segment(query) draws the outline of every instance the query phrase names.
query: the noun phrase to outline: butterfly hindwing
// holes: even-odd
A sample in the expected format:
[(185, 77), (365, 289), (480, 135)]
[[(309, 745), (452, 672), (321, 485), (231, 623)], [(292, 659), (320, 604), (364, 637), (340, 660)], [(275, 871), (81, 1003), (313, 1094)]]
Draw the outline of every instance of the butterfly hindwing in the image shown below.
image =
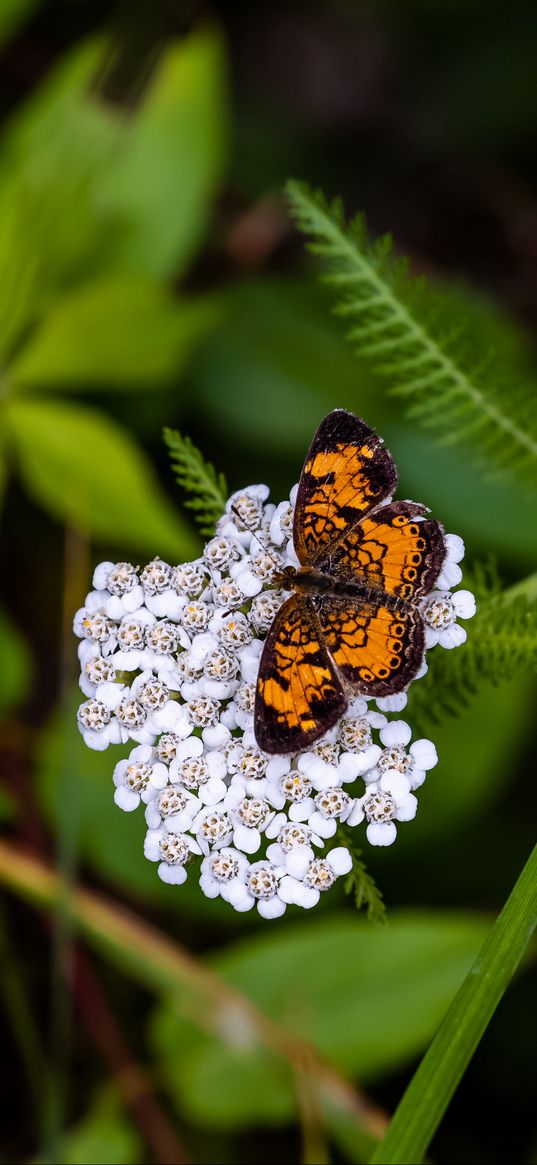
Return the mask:
[(397, 484), (397, 471), (390, 453), (386, 450), (377, 434), (360, 419), (342, 409), (332, 412), (322, 421), (314, 437), (303, 468), (296, 501), (294, 523), (294, 546), (302, 566), (314, 567), (333, 542), (383, 500), (392, 494)]
[(276, 615), (268, 634), (261, 657), (257, 685), (254, 718), (255, 737), (260, 748), (269, 753), (290, 753), (301, 752), (333, 726), (344, 712), (347, 705), (347, 698), (322, 638), (315, 613), (307, 597), (295, 594), (286, 601)]
[(425, 646), (423, 621), (418, 610), (408, 605), (395, 608), (380, 596), (357, 604), (351, 599), (329, 595), (314, 599), (323, 639), (339, 672), (355, 692), (370, 696), (385, 697), (401, 691), (414, 679), (422, 664)]
[(411, 501), (397, 501), (378, 508), (339, 538), (327, 551), (319, 567), (328, 573), (405, 600), (416, 600), (431, 590), (441, 570), (445, 555), (445, 541), (443, 528), (437, 521), (426, 517), (427, 511), (425, 507)]

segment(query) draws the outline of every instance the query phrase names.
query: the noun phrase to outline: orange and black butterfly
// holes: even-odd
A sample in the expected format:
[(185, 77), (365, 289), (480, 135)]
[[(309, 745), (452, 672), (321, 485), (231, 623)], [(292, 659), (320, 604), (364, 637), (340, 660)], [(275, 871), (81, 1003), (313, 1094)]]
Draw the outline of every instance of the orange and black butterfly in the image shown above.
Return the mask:
[(418, 673), (424, 656), (424, 628), (418, 602), (433, 588), (445, 558), (444, 531), (438, 522), (426, 517), (427, 508), (411, 501), (388, 501), (397, 486), (397, 470), (381, 439), (364, 421), (339, 408), (325, 417), (315, 434), (301, 475), (294, 514), (293, 542), (301, 569), (287, 567), (275, 581), (293, 594), (282, 605), (269, 630), (260, 661), (255, 708), (255, 735), (259, 748), (268, 753), (292, 753), (306, 750), (338, 721), (354, 693), (381, 698), (402, 691)]

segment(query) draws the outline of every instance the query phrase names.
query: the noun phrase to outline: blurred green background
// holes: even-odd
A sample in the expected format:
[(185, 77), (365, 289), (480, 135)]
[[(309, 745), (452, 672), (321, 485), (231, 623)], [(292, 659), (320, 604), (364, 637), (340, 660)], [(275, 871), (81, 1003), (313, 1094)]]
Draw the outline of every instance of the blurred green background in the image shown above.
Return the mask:
[[(465, 451), (433, 445), (347, 347), (330, 301), (288, 220), (281, 191), (287, 176), (303, 177), (365, 213), (375, 234), (389, 229), (414, 265), (459, 304), (478, 351), (494, 346), (507, 365), (534, 359), (530, 337), (537, 315), (537, 69), (537, 22), (530, 6), (493, 0), (320, 0), (314, 3), (182, 3), (171, 0), (0, 0), (0, 407), (4, 558), (0, 661), (3, 760), (0, 814), (9, 843), (98, 889), (185, 946), (275, 1019), (304, 1058), (303, 1078), (285, 1054), (261, 1049), (229, 999), (207, 1032), (206, 1001), (147, 972), (142, 961), (66, 938), (65, 923), (8, 894), (0, 912), (3, 1096), (0, 1159), (81, 1162), (366, 1160), (369, 1135), (324, 1105), (305, 1041), (389, 1115), (523, 862), (533, 837), (527, 790), (534, 763), (533, 682), (523, 673), (496, 688), (484, 687), (460, 717), (430, 727), (441, 761), (421, 793), (419, 816), (392, 848), (367, 854), (390, 908), (387, 931), (376, 930), (335, 890), (314, 914), (267, 924), (201, 897), (194, 880), (181, 889), (164, 886), (141, 854), (144, 822), (113, 807), (111, 773), (120, 751), (86, 751), (75, 728), (76, 659), (69, 619), (90, 586), (92, 565), (104, 558), (181, 561), (197, 554), (200, 544), (173, 485), (160, 435), (165, 423), (186, 432), (236, 487), (266, 480), (278, 501), (297, 478), (311, 434), (329, 409), (346, 405), (381, 430), (399, 465), (402, 495), (425, 501), (447, 528), (465, 536), (469, 561), (494, 557), (506, 585), (535, 570), (535, 503), (511, 477), (488, 479)], [(503, 1003), (431, 1148), (436, 1161), (534, 1161), (537, 1144), (532, 1078), (531, 974), (525, 970)]]

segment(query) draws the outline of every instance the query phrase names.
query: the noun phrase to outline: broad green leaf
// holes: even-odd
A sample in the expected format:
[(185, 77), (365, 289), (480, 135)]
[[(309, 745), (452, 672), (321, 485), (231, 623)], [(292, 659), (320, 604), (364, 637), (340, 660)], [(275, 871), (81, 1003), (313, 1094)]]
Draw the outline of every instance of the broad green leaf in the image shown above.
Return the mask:
[(0, 354), (5, 365), (47, 309), (55, 296), (68, 282), (75, 281), (88, 274), (100, 247), (105, 247), (106, 237), (105, 224), (96, 221), (92, 208), (89, 175), (60, 166), (61, 182), (57, 174), (49, 181), (34, 182), (15, 171), (0, 191), (0, 260), (3, 276), (0, 292)]
[(296, 476), (304, 458), (307, 442), (324, 413), (337, 405), (361, 410), (358, 394), (361, 383), (355, 360), (341, 339), (339, 326), (331, 317), (325, 294), (310, 284), (295, 280), (271, 279), (244, 283), (228, 292), (226, 321), (196, 359), (194, 373), (197, 400), (204, 414), (209, 416), (217, 432), (222, 427), (256, 450), (265, 450), (267, 444), (277, 449), (277, 455), (297, 454)]
[(179, 561), (195, 556), (198, 544), (162, 491), (145, 456), (126, 431), (103, 415), (88, 409), (61, 403), (18, 398), (6, 403), (8, 432), (14, 444), (23, 479), (31, 495), (54, 517), (88, 533), (92, 538), (103, 539)]
[(157, 65), (133, 118), (124, 146), (100, 178), (97, 195), (99, 209), (122, 217), (125, 227), (112, 239), (107, 264), (113, 269), (155, 276), (168, 276), (186, 267), (195, 253), (208, 224), (211, 207), (224, 166), (227, 142), (227, 102), (224, 49), (220, 35), (213, 29), (196, 32), (167, 48)]
[[(170, 1046), (157, 1049), (163, 1057), (166, 1077), (179, 1109), (191, 1122), (223, 1130), (241, 1129), (259, 1125), (286, 1125), (296, 1114), (295, 1086), (289, 1065), (269, 1052), (228, 1047), (200, 1033), (197, 1048), (190, 1050), (186, 1049), (183, 1061), (180, 1065)], [(171, 1010), (160, 1012), (160, 1032), (169, 1026), (175, 1040), (183, 1041), (184, 1025), (178, 1021)]]
[(30, 654), (26, 641), (5, 610), (0, 608), (0, 717), (5, 716), (10, 710), (18, 705), (26, 696), (31, 678), (32, 666)]
[(0, 139), (0, 353), (6, 358), (48, 307), (57, 290), (102, 272), (160, 276), (174, 272), (193, 256), (205, 228), (222, 166), (226, 123), (222, 45), (216, 33), (191, 34), (184, 42), (166, 49), (155, 68), (141, 102), (129, 116), (99, 98), (97, 84), (106, 73), (110, 51), (105, 41), (89, 41), (68, 55), (9, 122)]
[(43, 296), (42, 275), (40, 261), (26, 235), (24, 208), (24, 195), (19, 181), (15, 178), (0, 189), (0, 266), (3, 274), (0, 283), (0, 356), (4, 368), (12, 349), (22, 332), (31, 324), (38, 313)]
[(111, 225), (104, 217), (96, 215), (92, 187), (93, 178), (100, 165), (106, 165), (118, 134), (118, 118), (85, 92), (103, 56), (103, 45), (90, 43), (72, 53), (9, 122), (0, 139), (0, 264), (2, 271), (0, 290), (0, 350), (5, 359), (20, 338), (42, 313), (59, 287), (88, 273), (100, 252), (106, 253), (107, 232)]
[(62, 1160), (72, 1165), (86, 1165), (90, 1162), (94, 1165), (134, 1165), (143, 1159), (142, 1145), (129, 1117), (125, 1112), (115, 1090), (107, 1089), (97, 1098), (90, 1110), (75, 1127), (66, 1132), (62, 1140)]
[[(477, 916), (392, 912), (387, 928), (374, 928), (364, 920), (351, 914), (304, 922), (244, 940), (213, 962), (221, 975), (267, 1013), (285, 1024), (290, 1032), (310, 1039), (318, 1050), (338, 1067), (362, 1081), (375, 1078), (408, 1062), (426, 1045), (469, 967), (489, 926), (486, 920)], [(153, 1030), (154, 1045), (162, 1057), (169, 1086), (178, 1103), (191, 1119), (219, 1127), (243, 1127), (258, 1121), (282, 1122), (291, 1118), (296, 1104), (288, 1070), (252, 1047), (247, 1033), (234, 1026), (232, 1015), (219, 1040), (197, 1034), (191, 1022), (183, 1020), (171, 999), (159, 1012)]]
[(162, 287), (145, 280), (120, 278), (105, 278), (87, 283), (63, 297), (53, 305), (36, 333), (25, 347), (10, 371), (10, 379), (17, 389), (47, 388), (74, 389), (87, 386), (129, 389), (145, 388), (166, 383), (181, 373), (195, 345), (215, 318), (215, 304), (208, 300), (173, 299)]
[[(80, 133), (80, 137), (73, 136), (72, 147), (81, 158), (88, 148), (89, 141), (80, 131), (99, 125), (102, 131), (104, 124), (112, 126), (120, 121), (114, 111), (88, 96), (92, 85), (97, 76), (102, 74), (109, 50), (105, 40), (92, 39), (76, 45), (72, 51), (64, 55), (60, 61), (31, 93), (2, 128), (0, 139), (0, 175), (8, 174), (15, 168), (24, 170), (37, 181), (53, 174), (58, 158), (58, 152), (65, 149), (65, 135), (76, 126)], [(54, 130), (59, 138), (46, 136)], [(84, 116), (88, 118), (84, 124), (80, 119)]]

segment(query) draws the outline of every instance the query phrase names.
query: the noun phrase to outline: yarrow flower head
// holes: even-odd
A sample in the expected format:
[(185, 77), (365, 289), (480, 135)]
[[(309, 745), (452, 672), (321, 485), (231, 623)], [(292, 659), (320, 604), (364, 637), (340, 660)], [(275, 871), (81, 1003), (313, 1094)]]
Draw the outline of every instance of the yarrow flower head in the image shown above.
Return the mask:
[[(143, 807), (147, 825), (145, 853), (164, 881), (180, 885), (195, 866), (204, 895), (221, 898), (239, 912), (254, 909), (265, 918), (279, 918), (289, 905), (310, 909), (354, 864), (349, 844), (338, 844), (338, 829), (378, 847), (393, 843), (399, 827), (416, 816), (418, 790), (438, 759), (433, 742), (413, 739), (410, 725), (398, 718), (406, 703), (406, 692), (375, 700), (354, 696), (337, 724), (303, 754), (270, 756), (259, 748), (254, 732), (254, 702), (259, 663), (266, 635), (287, 593), (281, 589), (282, 569), (297, 562), (293, 541), (293, 517), (297, 485), (287, 501), (271, 504), (267, 485), (251, 485), (233, 494), (198, 560), (175, 565), (156, 558), (141, 568), (125, 562), (102, 562), (95, 570), (92, 589), (73, 621), (79, 639), (80, 685), (85, 698), (78, 711), (78, 726), (88, 747), (102, 751), (112, 744), (134, 745), (113, 771), (114, 802), (127, 813)], [(459, 537), (447, 534), (445, 559), (434, 591), (421, 600), (427, 647), (455, 648), (467, 635), (457, 620), (471, 618), (476, 606), (469, 591), (458, 590), (464, 546)]]

